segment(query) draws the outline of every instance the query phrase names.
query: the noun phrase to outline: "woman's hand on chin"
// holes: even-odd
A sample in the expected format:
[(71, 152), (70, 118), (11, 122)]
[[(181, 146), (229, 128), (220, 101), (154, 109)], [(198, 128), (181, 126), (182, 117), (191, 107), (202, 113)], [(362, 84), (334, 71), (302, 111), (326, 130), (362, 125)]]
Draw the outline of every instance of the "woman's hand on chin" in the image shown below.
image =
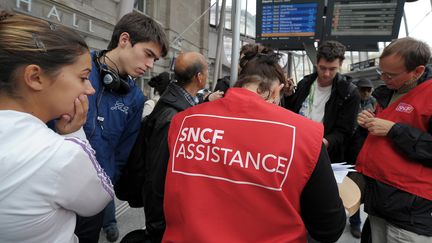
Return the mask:
[(67, 114), (63, 114), (60, 118), (60, 119), (56, 121), (55, 127), (57, 132), (60, 134), (67, 134), (75, 132), (81, 128), (84, 124), (86, 122), (88, 109), (88, 99), (87, 95), (81, 95), (75, 99), (74, 104), (75, 111), (73, 117), (71, 115)]

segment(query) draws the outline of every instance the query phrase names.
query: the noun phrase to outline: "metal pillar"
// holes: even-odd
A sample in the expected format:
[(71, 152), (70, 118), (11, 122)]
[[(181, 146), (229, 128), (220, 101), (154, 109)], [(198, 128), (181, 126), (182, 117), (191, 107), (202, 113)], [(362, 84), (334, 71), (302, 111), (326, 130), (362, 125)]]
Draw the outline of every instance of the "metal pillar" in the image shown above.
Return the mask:
[(292, 75), (293, 71), (293, 67), (292, 64), (293, 60), (292, 53), (290, 52), (288, 52), (287, 61), (287, 73), (288, 78), (293, 77)]
[(217, 40), (216, 57), (214, 69), (214, 76), (213, 81), (212, 90), (214, 90), (217, 82), (217, 80), (222, 72), (222, 67), (221, 62), (223, 46), (223, 40), (225, 24), (225, 14), (226, 0), (222, 0), (222, 3), (220, 17), (218, 27), (218, 36)]
[(240, 44), (239, 46), (240, 38), (240, 25), (241, 5), (241, 1), (239, 0), (233, 0), (233, 6), (234, 8), (232, 12), (232, 20), (233, 28), (232, 44), (231, 73), (230, 86), (233, 86), (236, 81), (237, 81), (238, 75), (238, 71)]
[(407, 22), (406, 13), (407, 12), (403, 11), (403, 17), (404, 23), (406, 34), (406, 36), (409, 36), (408, 24)]
[(317, 51), (314, 45), (315, 44), (307, 43), (303, 43), (304, 51), (305, 49), (306, 54), (313, 65), (316, 66), (317, 64), (316, 55), (317, 57)]

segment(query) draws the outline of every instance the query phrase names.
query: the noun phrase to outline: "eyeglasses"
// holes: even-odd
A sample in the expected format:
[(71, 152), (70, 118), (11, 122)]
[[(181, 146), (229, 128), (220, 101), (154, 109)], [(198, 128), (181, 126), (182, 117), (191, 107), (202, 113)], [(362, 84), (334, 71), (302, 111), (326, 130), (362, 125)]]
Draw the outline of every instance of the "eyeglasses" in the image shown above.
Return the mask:
[(393, 79), (402, 74), (408, 71), (404, 71), (397, 74), (390, 74), (382, 71), (381, 69), (377, 68), (376, 67), (376, 72), (378, 73), (380, 77), (384, 77), (385, 79), (389, 80)]

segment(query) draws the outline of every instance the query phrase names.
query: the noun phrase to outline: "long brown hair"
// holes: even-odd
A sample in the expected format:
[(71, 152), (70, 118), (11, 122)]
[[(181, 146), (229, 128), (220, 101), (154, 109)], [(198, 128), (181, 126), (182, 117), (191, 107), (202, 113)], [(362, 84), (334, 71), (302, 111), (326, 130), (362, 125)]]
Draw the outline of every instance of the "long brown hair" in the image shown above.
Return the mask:
[(0, 11), (0, 92), (10, 95), (15, 95), (17, 85), (15, 79), (18, 69), (25, 65), (34, 64), (40, 66), (46, 74), (55, 76), (60, 68), (66, 65), (74, 63), (78, 56), (89, 51), (88, 47), (83, 38), (73, 31), (63, 26), (54, 24), (47, 21), (24, 15), (12, 13), (7, 11)]

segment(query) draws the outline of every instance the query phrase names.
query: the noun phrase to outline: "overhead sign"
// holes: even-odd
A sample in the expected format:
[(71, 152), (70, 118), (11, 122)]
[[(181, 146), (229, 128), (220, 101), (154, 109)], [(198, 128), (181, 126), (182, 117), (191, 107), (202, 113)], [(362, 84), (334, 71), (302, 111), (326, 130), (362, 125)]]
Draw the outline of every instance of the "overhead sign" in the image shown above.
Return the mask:
[(375, 59), (369, 59), (367, 60), (351, 64), (350, 72), (351, 71), (362, 70), (370, 67), (374, 67), (375, 65)]
[(264, 0), (260, 1), (257, 1), (257, 12), (256, 41), (273, 47), (279, 49), (292, 50), (303, 49), (303, 43), (313, 43), (321, 36), (323, 9), (323, 1), (315, 0)]

